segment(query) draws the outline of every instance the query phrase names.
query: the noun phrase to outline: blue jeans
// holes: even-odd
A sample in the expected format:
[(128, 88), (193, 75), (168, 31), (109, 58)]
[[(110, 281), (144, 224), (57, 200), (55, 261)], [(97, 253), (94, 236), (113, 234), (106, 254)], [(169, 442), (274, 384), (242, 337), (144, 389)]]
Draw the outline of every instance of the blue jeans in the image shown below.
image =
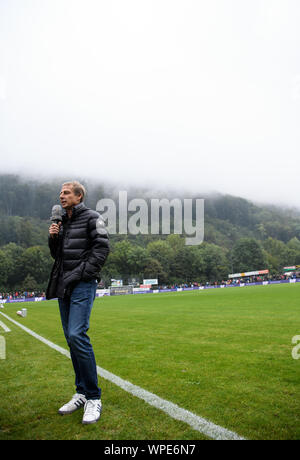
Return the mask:
[(88, 282), (79, 282), (74, 288), (70, 297), (59, 298), (58, 300), (63, 330), (68, 344), (75, 373), (75, 384), (77, 393), (84, 394), (87, 399), (100, 399), (101, 395), (101, 390), (98, 386), (98, 382), (96, 364), (94, 353), (87, 332), (89, 328), (89, 321), (92, 308), (95, 297), (97, 284), (96, 279)]

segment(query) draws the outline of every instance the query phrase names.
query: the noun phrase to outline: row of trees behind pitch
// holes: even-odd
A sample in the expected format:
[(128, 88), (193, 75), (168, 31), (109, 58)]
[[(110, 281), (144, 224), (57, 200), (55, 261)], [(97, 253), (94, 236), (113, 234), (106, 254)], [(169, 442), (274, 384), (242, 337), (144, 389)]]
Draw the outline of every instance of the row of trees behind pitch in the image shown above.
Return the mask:
[[(269, 268), (271, 273), (279, 273), (284, 265), (300, 264), (300, 241), (295, 237), (287, 244), (269, 237), (265, 241), (260, 242), (253, 238), (243, 238), (237, 241), (231, 250), (214, 244), (205, 242), (198, 246), (186, 246), (184, 238), (173, 234), (164, 239), (157, 239), (149, 242), (144, 246), (134, 243), (127, 238), (118, 241), (112, 238), (111, 243), (112, 250), (102, 273), (102, 278), (108, 286), (112, 278), (118, 279), (122, 278), (125, 284), (133, 277), (142, 282), (144, 278), (158, 278), (160, 285), (167, 284), (191, 282), (197, 281), (201, 283), (227, 280), (229, 273)], [(19, 291), (45, 290), (53, 261), (50, 256), (47, 245), (37, 245), (25, 248), (15, 243), (8, 243), (0, 248), (0, 292)]]

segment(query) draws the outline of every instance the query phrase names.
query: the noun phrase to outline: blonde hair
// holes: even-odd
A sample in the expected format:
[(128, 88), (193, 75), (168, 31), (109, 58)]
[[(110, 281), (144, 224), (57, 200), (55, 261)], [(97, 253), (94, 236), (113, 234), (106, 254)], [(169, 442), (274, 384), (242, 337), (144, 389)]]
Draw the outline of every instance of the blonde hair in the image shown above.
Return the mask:
[(82, 202), (86, 194), (86, 190), (84, 186), (80, 183), (77, 181), (69, 181), (71, 182), (67, 182), (63, 183), (63, 186), (72, 186), (75, 195), (81, 195), (80, 203), (81, 202)]

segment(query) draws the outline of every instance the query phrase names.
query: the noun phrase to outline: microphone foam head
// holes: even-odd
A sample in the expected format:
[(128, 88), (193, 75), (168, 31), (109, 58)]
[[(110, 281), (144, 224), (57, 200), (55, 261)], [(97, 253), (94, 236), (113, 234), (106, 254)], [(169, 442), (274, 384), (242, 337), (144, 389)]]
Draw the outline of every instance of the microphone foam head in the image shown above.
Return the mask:
[(61, 221), (62, 219), (62, 209), (61, 205), (54, 205), (52, 208), (52, 214), (50, 219), (52, 220), (50, 221)]

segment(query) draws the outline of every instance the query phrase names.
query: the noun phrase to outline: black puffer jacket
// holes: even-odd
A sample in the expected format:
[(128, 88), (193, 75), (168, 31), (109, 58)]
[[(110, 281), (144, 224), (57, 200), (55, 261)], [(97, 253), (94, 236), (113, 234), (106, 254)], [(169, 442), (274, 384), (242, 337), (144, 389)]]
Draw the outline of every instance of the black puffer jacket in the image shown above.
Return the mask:
[(73, 287), (80, 281), (88, 281), (94, 279), (99, 279), (100, 271), (104, 264), (109, 252), (109, 244), (108, 235), (102, 219), (98, 213), (86, 207), (84, 203), (80, 203), (73, 208), (71, 219), (69, 219), (66, 212), (63, 214), (62, 223), (58, 237), (49, 237), (48, 241), (51, 254), (55, 261), (52, 270), (46, 294), (47, 299), (59, 297), (63, 297), (66, 293), (70, 293)]

